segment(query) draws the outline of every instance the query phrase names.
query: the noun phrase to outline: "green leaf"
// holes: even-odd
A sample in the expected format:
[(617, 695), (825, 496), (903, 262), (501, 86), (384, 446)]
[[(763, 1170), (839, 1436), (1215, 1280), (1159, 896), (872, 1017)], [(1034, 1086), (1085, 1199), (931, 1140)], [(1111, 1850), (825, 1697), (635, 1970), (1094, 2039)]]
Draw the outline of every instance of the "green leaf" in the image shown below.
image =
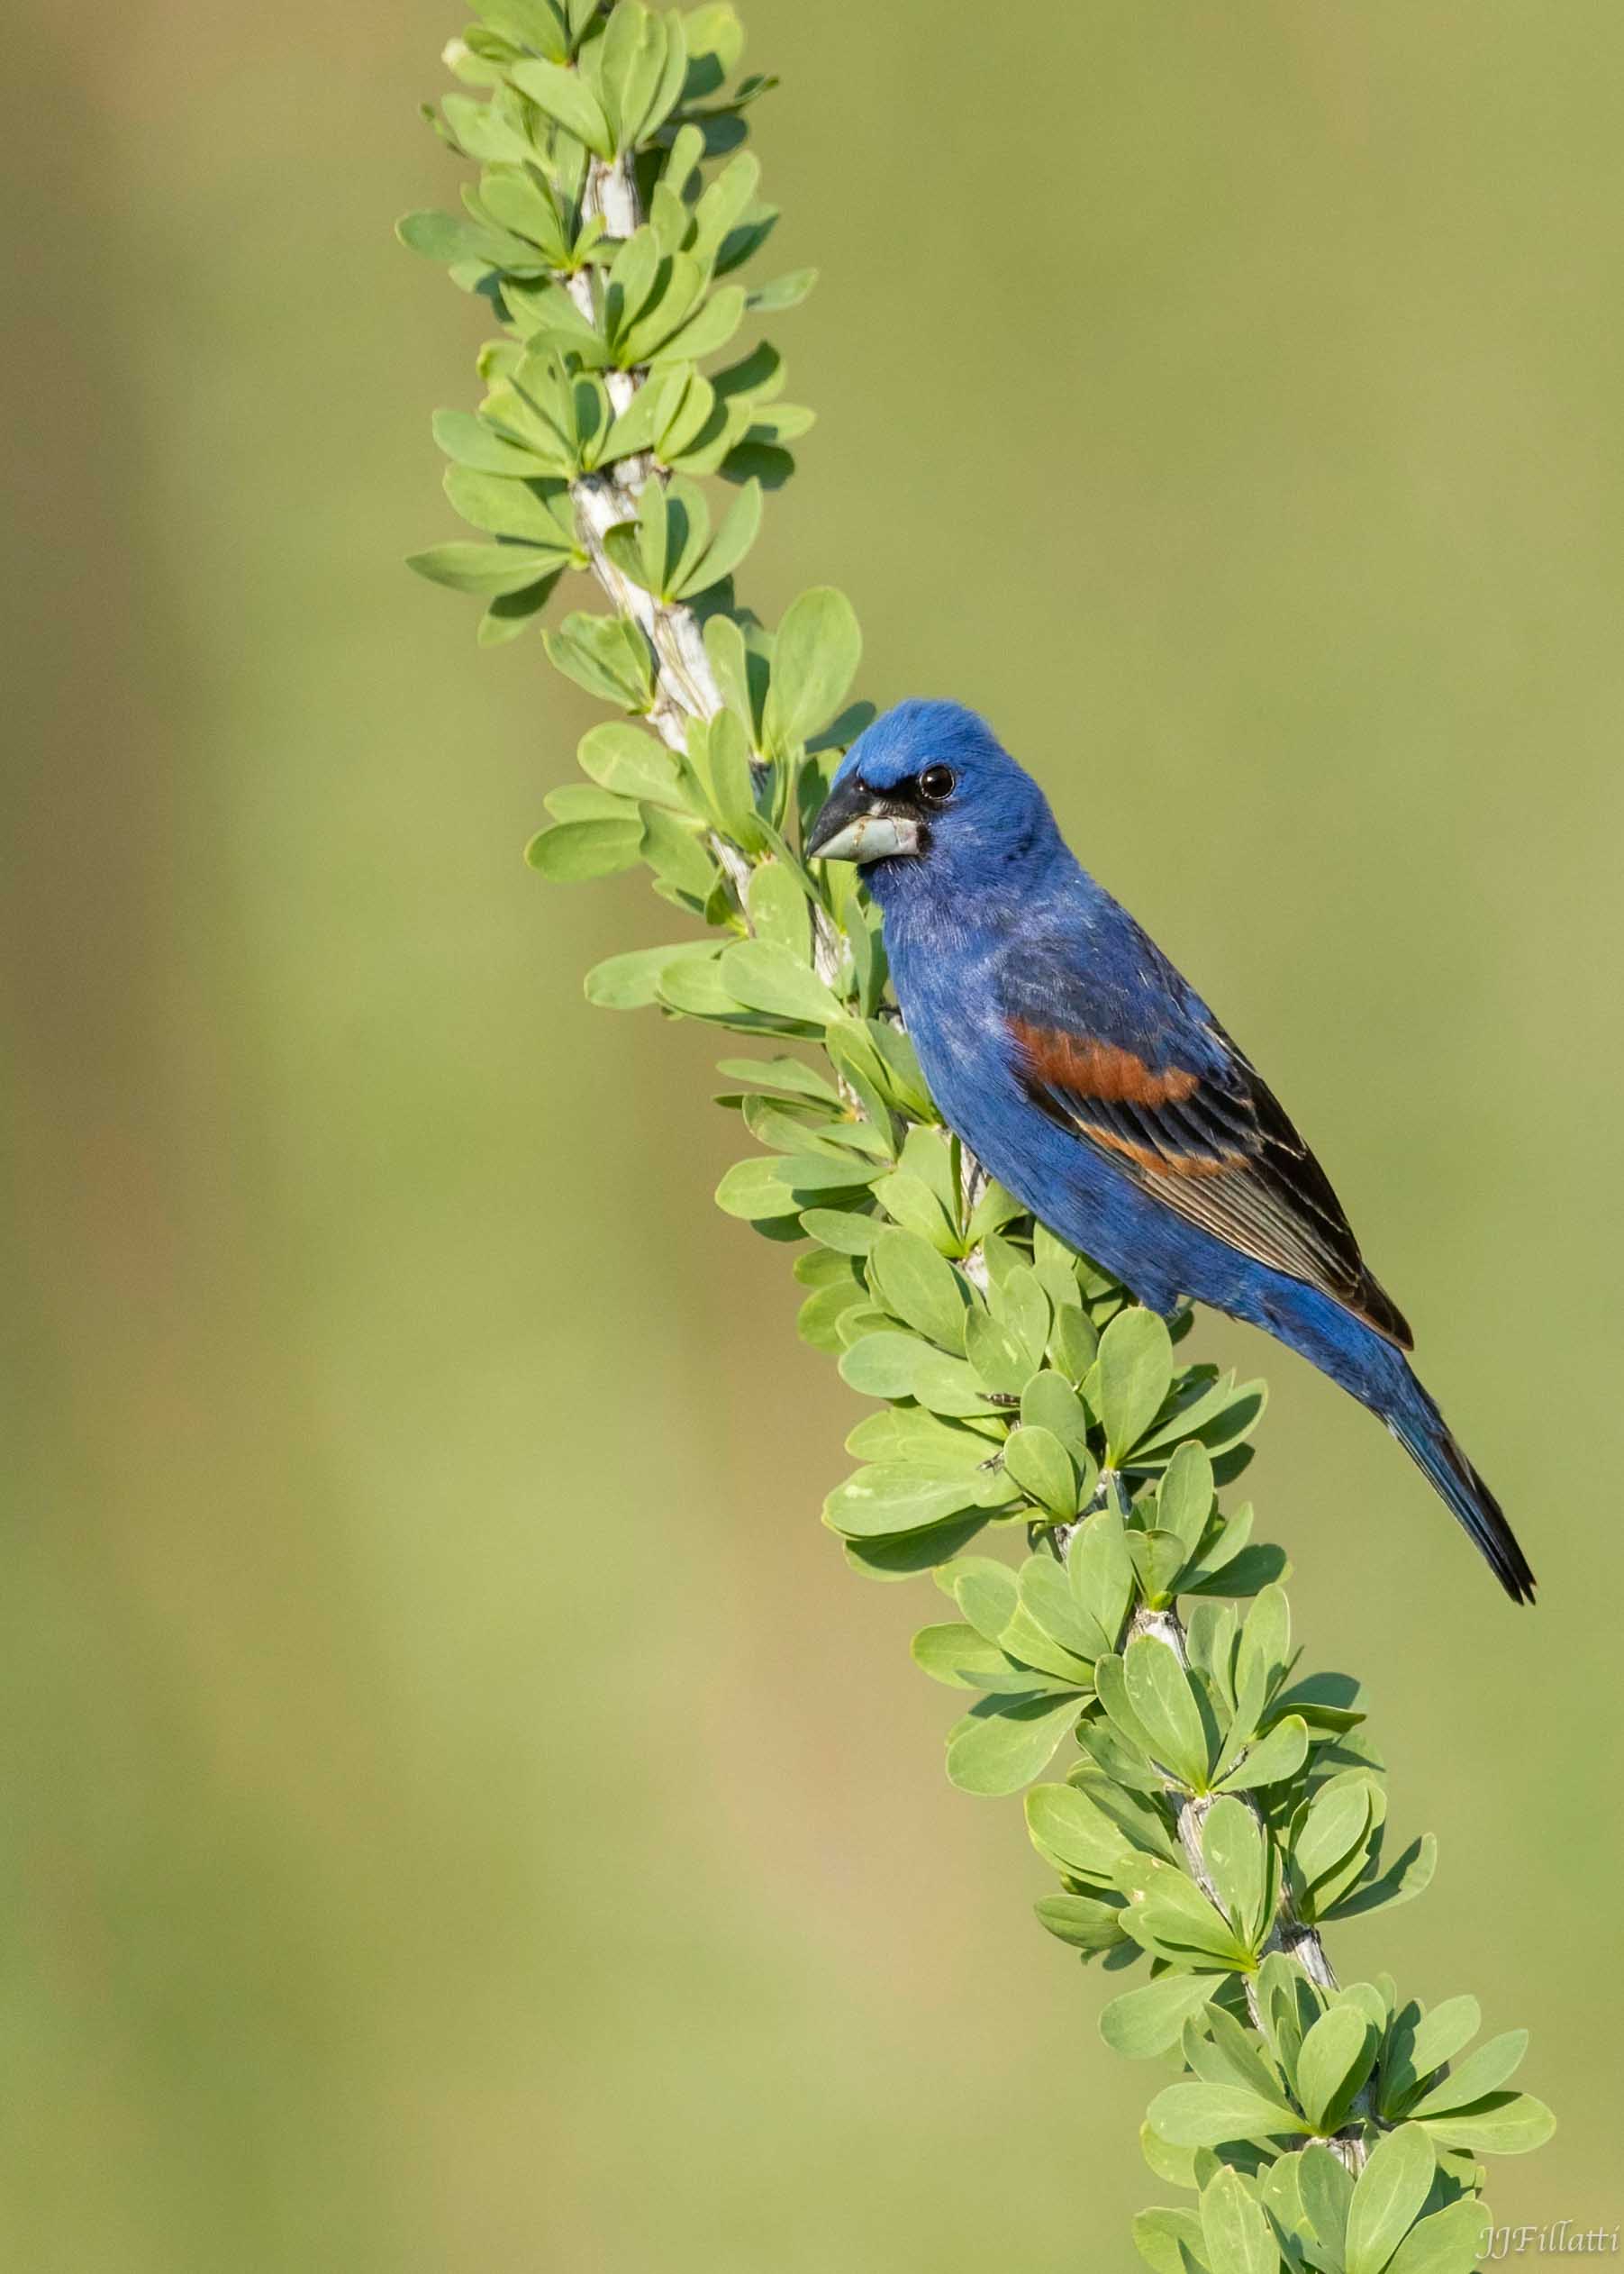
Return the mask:
[(750, 657), (740, 625), (730, 617), (719, 614), (707, 618), (703, 632), (704, 650), (724, 702), (753, 732), (754, 714), (750, 688)]
[(688, 53), (692, 60), (687, 99), (695, 100), (700, 94), (712, 94), (735, 71), (744, 47), (745, 33), (730, 0), (715, 0), (696, 9), (685, 17)]
[(828, 986), (788, 948), (772, 941), (754, 940), (739, 942), (725, 951), (721, 962), (723, 979), (739, 1001), (764, 1013), (821, 1026), (841, 1016), (841, 1006)]
[(440, 410), (433, 413), (432, 432), (439, 447), (456, 463), (479, 472), (527, 478), (535, 478), (542, 469), (533, 452), (504, 440), (476, 414), (462, 411)]
[[(1184, 1867), (1183, 1848), (1157, 1797), (1162, 1791), (1161, 1782), (1148, 1770), (1143, 1782), (1123, 1773), (1122, 1748), (1113, 1733), (1094, 1719), (1079, 1724), (1078, 1742), (1090, 1757), (1069, 1771), (1068, 1781), (1123, 1833), (1131, 1851)], [(1127, 1862), (1120, 1858), (1112, 1885)]]
[(1116, 1654), (1106, 1654), (1095, 1663), (1095, 1683), (1100, 1700), (1112, 1725), (1127, 1745), (1144, 1757), (1147, 1763), (1155, 1763), (1157, 1741), (1139, 1719), (1128, 1695), (1123, 1658)]
[[(719, 956), (704, 960), (692, 960), (673, 964), (661, 972), (657, 987), (661, 1005), (683, 1015), (715, 1021), (750, 1031), (758, 1023), (755, 1015), (738, 1005), (720, 978)], [(849, 1205), (839, 1196), (834, 1196), (832, 1205)], [(647, 833), (649, 808), (645, 808), (645, 837)], [(679, 896), (691, 905), (693, 896)], [(667, 892), (678, 892), (674, 884)]]
[(947, 1767), (949, 1779), (961, 1791), (993, 1797), (1016, 1792), (1039, 1774), (1077, 1717), (1076, 1698), (984, 1701), (958, 1724), (949, 1741)]
[(965, 1330), (966, 1355), (987, 1389), (1007, 1396), (1021, 1395), (1032, 1369), (1026, 1355), (1012, 1332), (977, 1305), (966, 1316)]
[(636, 0), (621, 0), (612, 12), (604, 36), (585, 58), (593, 67), (612, 128), (616, 150), (625, 152), (649, 139), (676, 102), (686, 74), (686, 50), (680, 17), (650, 12)]
[(1099, 2016), (1099, 2033), (1107, 2045), (1128, 2059), (1153, 2058), (1178, 2044), (1186, 2021), (1202, 2011), (1217, 1992), (1223, 1978), (1216, 1974), (1172, 1972), (1113, 1998)]
[(1340, 2160), (1320, 2142), (1313, 2142), (1305, 2147), (1297, 2159), (1300, 2197), (1308, 2221), (1328, 2262), (1338, 2269), (1344, 2260), (1347, 2229), (1355, 2187), (1354, 2178)]
[(1112, 1645), (1120, 1633), (1132, 1593), (1133, 1577), (1121, 1520), (1114, 1510), (1103, 1510), (1090, 1517), (1071, 1541), (1067, 1557), (1068, 1578), (1081, 1605)]
[(569, 236), (554, 200), (526, 165), (522, 161), (488, 165), (482, 175), (476, 197), (469, 201), (500, 224), (535, 245), (542, 253), (549, 268), (562, 268), (568, 262), (571, 250)]
[(1219, 1780), (1218, 1788), (1228, 1793), (1252, 1790), (1289, 1780), (1298, 1773), (1307, 1757), (1310, 1732), (1300, 1715), (1287, 1716), (1245, 1753), (1238, 1766)]
[(907, 1334), (884, 1332), (866, 1335), (848, 1349), (840, 1362), (840, 1374), (849, 1386), (863, 1394), (889, 1398), (911, 1396), (935, 1413), (950, 1415), (974, 1414), (988, 1410), (975, 1375), (965, 1362), (948, 1356), (924, 1341)]
[(958, 1275), (942, 1255), (919, 1234), (898, 1227), (882, 1230), (873, 1244), (869, 1270), (870, 1280), (889, 1311), (942, 1349), (957, 1355), (964, 1349), (966, 1295)]
[(685, 598), (704, 591), (731, 573), (748, 553), (758, 532), (762, 514), (762, 493), (759, 482), (750, 481), (743, 487), (694, 568), (684, 578), (677, 596)]
[(1543, 2145), (1556, 2129), (1556, 2121), (1548, 2106), (1529, 2096), (1507, 2092), (1490, 2093), (1473, 2106), (1439, 2115), (1420, 2118), (1436, 2144), (1474, 2154), (1522, 2154)]
[(549, 600), (562, 570), (561, 566), (537, 583), (522, 588), (516, 594), (493, 596), (484, 613), (476, 632), (476, 640), (483, 648), (506, 644), (521, 636)]
[(1066, 1647), (1030, 1613), (1023, 1597), (1001, 1638), (1003, 1649), (1024, 1666), (1034, 1669), (1048, 1679), (1061, 1682), (1079, 1693), (1093, 1687), (1093, 1667), (1088, 1658)]
[(1062, 1871), (1111, 1885), (1117, 1865), (1129, 1855), (1130, 1844), (1121, 1830), (1073, 1785), (1046, 1784), (1035, 1787), (1026, 1796), (1027, 1828), (1037, 1848)]
[(1056, 1365), (1070, 1382), (1082, 1381), (1097, 1359), (1098, 1338), (1093, 1324), (1075, 1304), (1066, 1304), (1057, 1306), (1048, 1350)]
[[(576, 543), (567, 494), (558, 485), (487, 472), (455, 464), (446, 469), (443, 486), (451, 505), (467, 522), (489, 534), (532, 544), (556, 554), (559, 562), (571, 558)], [(552, 510), (552, 500), (564, 499), (564, 520)]]
[(1041, 1367), (1048, 1336), (1050, 1308), (1048, 1297), (1035, 1271), (1018, 1264), (993, 1278), (989, 1293), (989, 1306), (1000, 1324), (1013, 1337), (1025, 1360), (1025, 1372), (1029, 1376)]
[(1184, 2049), (1186, 2063), (1203, 2081), (1238, 2084), (1270, 2099), (1283, 2099), (1285, 2088), (1280, 2073), (1248, 2031), (1220, 2006), (1215, 2006), (1185, 2033)]
[(549, 811), (558, 820), (610, 819), (641, 820), (629, 801), (588, 783), (570, 783), (562, 785), (546, 794), (544, 802)]
[(815, 285), (818, 273), (815, 268), (809, 267), (787, 274), (766, 285), (755, 288), (749, 293), (748, 305), (751, 309), (759, 312), (777, 312), (797, 305), (805, 299)]
[(811, 1237), (846, 1254), (863, 1257), (871, 1251), (883, 1221), (875, 1215), (839, 1213), (827, 1207), (806, 1211), (802, 1223)]
[(828, 1285), (816, 1288), (798, 1312), (796, 1324), (798, 1335), (812, 1347), (837, 1356), (843, 1348), (842, 1323), (847, 1314), (865, 1303), (864, 1291), (852, 1281), (842, 1284)]
[[(1157, 2177), (1175, 2186), (1193, 2190), (1200, 2185), (1195, 2169), (1211, 2151), (1174, 2146), (1161, 2139), (1147, 2121), (1139, 2126), (1139, 2140), (1142, 2156), (1148, 2169)], [(1186, 2274), (1181, 2263), (1176, 2274)]]
[(1200, 2269), (1203, 2262), (1200, 2254), (1202, 2245), (1200, 2221), (1194, 2213), (1181, 2209), (1154, 2208), (1137, 2215), (1131, 2230), (1137, 2250), (1155, 2274), (1190, 2274), (1191, 2269)]
[[(691, 771), (701, 783), (709, 804), (724, 833), (747, 850), (757, 850), (764, 840), (756, 802), (748, 745), (741, 723), (725, 709), (707, 723), (695, 719), (689, 720), (685, 740)], [(807, 969), (810, 950), (803, 938), (798, 951), (784, 941), (761, 941), (776, 954), (788, 953), (802, 970)]]
[(580, 464), (589, 466), (595, 455), (595, 440), (610, 423), (607, 400), (595, 382), (578, 380), (563, 359), (571, 356), (590, 371), (603, 368), (609, 357), (605, 340), (560, 283), (549, 282), (533, 287), (504, 283), (503, 296), (512, 319), (529, 351), (516, 371), (513, 387), (495, 389), (485, 408), (505, 426), (514, 422), (514, 402), (528, 399), (567, 442)]
[(1219, 2171), (1202, 2193), (1200, 2218), (1207, 2261), (1212, 2274), (1279, 2274), (1280, 2256), (1267, 2216), (1235, 2169), (1226, 2167)]
[(1021, 1608), (1027, 1619), (1072, 1656), (1090, 1664), (1111, 1648), (1115, 1638), (1104, 1636), (1078, 1600), (1065, 1568), (1048, 1555), (1040, 1552), (1028, 1557), (1020, 1568), (1018, 1577)]
[(1193, 1553), (1202, 1538), (1213, 1502), (1212, 1462), (1205, 1448), (1197, 1442), (1188, 1442), (1179, 1446), (1167, 1468), (1157, 1494), (1157, 1526), (1178, 1538), (1187, 1556)]
[(520, 46), (531, 48), (561, 61), (569, 52), (568, 32), (560, 12), (546, 0), (481, 0), (479, 14), (488, 26)]
[[(939, 1119), (911, 1040), (901, 1028), (884, 1020), (868, 1018), (864, 1030), (883, 1067), (889, 1094), (898, 1107), (923, 1124)], [(909, 1133), (908, 1163), (930, 1184), (932, 1162), (939, 1166), (940, 1175), (935, 1187), (946, 1203), (952, 1197), (947, 1189), (953, 1182), (947, 1143), (940, 1131), (922, 1126)]]
[(1501, 2088), (1515, 2071), (1526, 2053), (1529, 2038), (1527, 2030), (1515, 2030), (1484, 2042), (1407, 2111), (1408, 2115), (1418, 2118), (1463, 2108)]
[(874, 1169), (852, 1160), (828, 1156), (758, 1157), (738, 1164), (726, 1173), (717, 1189), (716, 1201), (724, 1212), (745, 1221), (760, 1221), (797, 1214), (811, 1194), (859, 1185)]
[(996, 1451), (996, 1441), (976, 1431), (913, 1408), (895, 1408), (866, 1415), (848, 1434), (845, 1449), (862, 1459), (880, 1462), (900, 1462), (949, 1471), (982, 1466)]
[(1150, 1739), (1154, 1757), (1194, 1791), (1204, 1787), (1208, 1769), (1208, 1746), (1201, 1715), (1188, 1678), (1174, 1651), (1155, 1637), (1140, 1634), (1130, 1641), (1122, 1660), (1125, 1692), (1134, 1717)]
[(1186, 1554), (1184, 1543), (1175, 1534), (1157, 1529), (1143, 1532), (1133, 1526), (1127, 1533), (1128, 1548), (1148, 1606), (1165, 1607), (1172, 1601)]
[(718, 288), (686, 323), (644, 353), (635, 337), (631, 344), (634, 355), (655, 368), (675, 362), (695, 361), (723, 348), (738, 330), (746, 310), (746, 295), (741, 287), (730, 285)]
[(1065, 1894), (1039, 1899), (1034, 1907), (1036, 1916), (1048, 1932), (1074, 1947), (1089, 1951), (1097, 1951), (1123, 1944), (1120, 1907), (1091, 1897)]
[(1166, 1395), (1173, 1373), (1172, 1344), (1166, 1323), (1155, 1313), (1136, 1305), (1119, 1314), (1102, 1336), (1097, 1364), (1097, 1406), (1105, 1427), (1109, 1461), (1119, 1467), (1156, 1414)]
[(974, 1208), (968, 1226), (969, 1239), (976, 1244), (1024, 1214), (1018, 1200), (994, 1179), (988, 1178)]
[(1242, 1941), (1256, 1950), (1267, 1930), (1272, 1908), (1268, 1852), (1261, 1827), (1251, 1809), (1239, 1800), (1225, 1796), (1215, 1801), (1206, 1814), (1201, 1831), (1202, 1850), (1219, 1900)]
[(985, 1505), (985, 1480), (978, 1470), (932, 1471), (912, 1466), (877, 1464), (860, 1469), (829, 1496), (824, 1507), (824, 1521), (836, 1532), (851, 1538), (892, 1536), (928, 1527), (970, 1507)]
[[(641, 855), (662, 879), (702, 905), (708, 898), (718, 873), (700, 833), (659, 804), (645, 803), (640, 808), (642, 818)], [(733, 993), (718, 962), (715, 969), (729, 995)]]
[(1122, 1921), (1127, 1931), (1148, 1950), (1184, 1968), (1231, 1969), (1247, 1962), (1250, 1954), (1222, 1915), (1179, 1866), (1137, 1851), (1117, 1865), (1116, 1884), (1130, 1901)]
[(1004, 1463), (1007, 1473), (1027, 1496), (1057, 1518), (1066, 1522), (1075, 1515), (1077, 1505), (1077, 1478), (1071, 1459), (1057, 1437), (1042, 1426), (1021, 1426), (1012, 1433), (1005, 1447)]
[(1329, 1671), (1304, 1677), (1279, 1694), (1275, 1702), (1277, 1711), (1300, 1711), (1316, 1730), (1341, 1733), (1354, 1727), (1365, 1717), (1365, 1701), (1360, 1687), (1351, 1677)]
[(1345, 2120), (1356, 2095), (1370, 2071), (1377, 2047), (1377, 2034), (1364, 2015), (1349, 2006), (1335, 2006), (1314, 2024), (1303, 2040), (1296, 2068), (1296, 2092), (1311, 2131), (1334, 2133)]
[(764, 734), (769, 752), (780, 756), (802, 744), (839, 709), (849, 688), (861, 656), (861, 635), (850, 603), (837, 589), (823, 587), (808, 591), (789, 606), (778, 629), (764, 716)]
[[(1254, 1582), (1248, 1582), (1245, 1568), (1236, 1569), (1250, 1534), (1255, 1514), (1247, 1503), (1227, 1518), (1211, 1533), (1204, 1546), (1180, 1574), (1179, 1593), (1214, 1596), (1256, 1591), (1280, 1575), (1279, 1569), (1265, 1569)], [(1276, 1561), (1283, 1567), (1284, 1559), (1275, 1551)]]
[(1411, 2124), (1383, 2135), (1356, 2182), (1347, 2215), (1345, 2251), (1347, 2274), (1381, 2274), (1402, 2240), (1420, 2214), (1431, 2188), (1437, 2169), (1434, 2149), (1425, 2133)]
[(558, 630), (543, 632), (543, 642), (553, 666), (593, 696), (626, 710), (646, 710), (652, 697), (652, 670), (642, 633), (629, 621), (577, 612), (567, 617)]
[(724, 166), (699, 198), (694, 211), (694, 239), (703, 259), (712, 259), (734, 227), (739, 223), (754, 201), (760, 179), (760, 164), (749, 152), (739, 152)]
[(1490, 2219), (1480, 2201), (1472, 2197), (1456, 2200), (1422, 2220), (1405, 2239), (1386, 2269), (1386, 2274), (1471, 2274), (1489, 2248)]
[(577, 760), (584, 771), (604, 788), (635, 799), (682, 806), (684, 800), (676, 763), (667, 750), (647, 732), (625, 720), (603, 723), (587, 732), (577, 747)]
[(1332, 1779), (1317, 1793), (1291, 1843), (1291, 1860), (1295, 1884), (1304, 1895), (1341, 1869), (1365, 1842), (1374, 1826), (1372, 1789), (1367, 1779), (1353, 1772)]
[(578, 881), (604, 877), (636, 866), (640, 857), (641, 823), (605, 818), (559, 823), (539, 832), (525, 848), (527, 864), (552, 881)]
[(1045, 1429), (1055, 1436), (1076, 1462), (1089, 1461), (1087, 1414), (1075, 1391), (1062, 1375), (1050, 1369), (1031, 1376), (1022, 1387), (1021, 1414), (1023, 1424)]
[(527, 59), (511, 66), (507, 77), (549, 116), (597, 156), (607, 161), (614, 156), (613, 141), (602, 104), (579, 72), (544, 59)]
[(1402, 2092), (1455, 2058), (1477, 2033), (1483, 2024), (1479, 2001), (1466, 1994), (1443, 2001), (1395, 2033), (1395, 2043), (1388, 2064), (1390, 2090)]
[(1244, 1698), (1256, 1689), (1261, 1705), (1287, 1669), (1291, 1655), (1290, 1612), (1286, 1598), (1279, 1587), (1269, 1587), (1257, 1596), (1243, 1624), (1236, 1663), (1236, 1695)]
[(928, 1625), (913, 1636), (910, 1654), (929, 1677), (948, 1687), (980, 1690), (987, 1686), (987, 1678), (997, 1678), (1009, 1671), (1011, 1662), (996, 1644), (988, 1642), (966, 1623), (956, 1622)]
[(1288, 2070), (1294, 2065), (1303, 2035), (1323, 2009), (1323, 1999), (1299, 1963), (1275, 1951), (1264, 1958), (1257, 1971), (1257, 1992), (1261, 2026), (1277, 2060)]
[(584, 987), (587, 1000), (598, 1006), (621, 1010), (653, 1006), (658, 1001), (658, 982), (660, 973), (674, 962), (688, 960), (708, 960), (715, 954), (714, 945), (707, 940), (672, 946), (632, 951), (612, 957), (594, 967), (587, 974)]
[(842, 1545), (847, 1565), (863, 1576), (886, 1583), (906, 1578), (952, 1562), (989, 1520), (984, 1513), (975, 1512), (921, 1532), (872, 1541), (847, 1541)]
[(1166, 1451), (1187, 1436), (1197, 1435), (1213, 1456), (1245, 1440), (1256, 1427), (1266, 1403), (1266, 1384), (1257, 1380), (1237, 1387), (1231, 1374), (1179, 1405), (1135, 1448), (1138, 1458), (1144, 1462)]
[(519, 592), (557, 570), (564, 555), (557, 549), (544, 550), (519, 544), (482, 544), (469, 541), (454, 541), (408, 557), (406, 565), (424, 578), (456, 590), (487, 597)]
[(1160, 2137), (1175, 2145), (1217, 2148), (1229, 2142), (1246, 2140), (1263, 2141), (1302, 2133), (1304, 2126), (1294, 2112), (1244, 2088), (1182, 2082), (1165, 2088), (1151, 2104), (1148, 2120)]
[(1002, 1644), (1004, 1631), (1019, 1606), (1019, 1593), (1015, 1575), (1006, 1565), (989, 1558), (964, 1558), (947, 1579), (948, 1589), (966, 1616), (986, 1639)]
[(396, 225), (396, 233), (403, 243), (423, 257), (449, 265), (538, 271), (546, 266), (539, 249), (503, 230), (444, 212), (422, 212), (404, 216)]

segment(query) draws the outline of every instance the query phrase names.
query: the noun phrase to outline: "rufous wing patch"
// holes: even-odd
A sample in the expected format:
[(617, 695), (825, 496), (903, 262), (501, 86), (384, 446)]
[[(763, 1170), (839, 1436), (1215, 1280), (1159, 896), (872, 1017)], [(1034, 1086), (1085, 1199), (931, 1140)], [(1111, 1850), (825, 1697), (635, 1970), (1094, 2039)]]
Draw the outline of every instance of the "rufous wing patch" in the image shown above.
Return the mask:
[(1011, 1032), (1025, 1055), (1033, 1076), (1049, 1086), (1085, 1101), (1091, 1098), (1108, 1104), (1124, 1103), (1149, 1107), (1184, 1102), (1199, 1087), (1200, 1077), (1188, 1069), (1172, 1066), (1157, 1071), (1135, 1053), (1120, 1046), (1017, 1019), (1010, 1021)]

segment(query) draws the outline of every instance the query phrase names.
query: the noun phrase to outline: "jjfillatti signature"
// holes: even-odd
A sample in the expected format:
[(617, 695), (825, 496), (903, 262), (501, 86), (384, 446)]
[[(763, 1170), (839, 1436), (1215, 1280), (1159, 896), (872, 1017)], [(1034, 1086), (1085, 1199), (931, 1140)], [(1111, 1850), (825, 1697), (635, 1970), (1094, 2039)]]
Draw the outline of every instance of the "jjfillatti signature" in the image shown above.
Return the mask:
[(1482, 2262), (1492, 2263), (1518, 2255), (1619, 2255), (1620, 2227), (1577, 2229), (1571, 2220), (1560, 2220), (1546, 2225), (1499, 2225), (1488, 2228), (1482, 2251)]

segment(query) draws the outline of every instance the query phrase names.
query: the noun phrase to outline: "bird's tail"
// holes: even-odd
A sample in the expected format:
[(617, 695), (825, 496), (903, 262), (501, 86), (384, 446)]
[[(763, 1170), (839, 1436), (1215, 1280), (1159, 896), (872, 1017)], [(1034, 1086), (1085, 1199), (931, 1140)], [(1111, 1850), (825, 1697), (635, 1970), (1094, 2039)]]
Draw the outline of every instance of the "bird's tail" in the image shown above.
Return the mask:
[(1506, 1592), (1515, 1602), (1534, 1602), (1535, 1576), (1494, 1496), (1455, 1440), (1435, 1403), (1407, 1366), (1402, 1366), (1405, 1389), (1382, 1409), (1391, 1430), (1429, 1478), (1490, 1565)]

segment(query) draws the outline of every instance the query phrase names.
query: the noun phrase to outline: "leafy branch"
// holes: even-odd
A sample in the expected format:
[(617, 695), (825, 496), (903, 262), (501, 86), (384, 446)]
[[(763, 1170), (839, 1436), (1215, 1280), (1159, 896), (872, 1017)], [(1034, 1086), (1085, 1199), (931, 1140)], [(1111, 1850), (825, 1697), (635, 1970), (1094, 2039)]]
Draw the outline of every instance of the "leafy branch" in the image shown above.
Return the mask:
[(844, 709), (861, 651), (850, 604), (830, 588), (804, 593), (771, 630), (738, 600), (734, 583), (812, 413), (784, 401), (785, 366), (765, 341), (721, 365), (748, 320), (803, 298), (810, 271), (757, 287), (739, 278), (773, 233), (745, 114), (771, 81), (739, 75), (744, 36), (729, 5), (655, 13), (632, 0), (488, 0), (446, 56), (460, 86), (430, 119), (452, 150), (478, 167), (459, 212), (413, 214), (400, 234), (487, 305), (499, 329), (478, 354), (483, 401), (435, 417), (450, 503), (478, 534), (416, 555), (422, 575), (485, 601), (479, 637), (493, 645), (523, 635), (571, 573), (595, 580), (609, 611), (576, 610), (541, 633), (554, 666), (616, 714), (580, 742), (581, 780), (555, 789), (527, 858), (549, 878), (594, 878), (643, 866), (688, 928), (674, 944), (613, 956), (587, 977), (590, 999), (613, 1008), (654, 1007), (769, 1048), (723, 1060), (724, 1098), (758, 1149), (723, 1177), (719, 1205), (770, 1240), (799, 1245), (800, 1333), (877, 1406), (847, 1441), (860, 1464), (823, 1510), (853, 1569), (883, 1580), (930, 1572), (954, 1613), (914, 1637), (921, 1669), (973, 1700), (948, 1734), (948, 1776), (967, 1793), (1025, 1796), (1030, 1835), (1059, 1884), (1037, 1907), (1045, 1928), (1106, 1973), (1146, 1969), (1102, 2009), (1102, 2033), (1123, 2054), (1173, 2063), (1140, 2135), (1149, 2168), (1194, 2205), (1145, 2212), (1134, 2229), (1142, 2257), (1166, 2274), (1465, 2274), (1489, 2227), (1479, 2156), (1537, 2147), (1552, 2128), (1547, 2110), (1509, 2087), (1526, 2034), (1471, 2045), (1481, 2018), (1469, 1997), (1425, 2008), (1386, 1978), (1339, 1987), (1320, 1938), (1327, 1924), (1419, 1895), (1435, 1868), (1431, 1837), (1389, 1848), (1383, 1771), (1353, 1680), (1298, 1670), (1279, 1548), (1254, 1539), (1252, 1508), (1222, 1502), (1248, 1463), (1265, 1390), (1175, 1355), (1193, 1321), (1154, 1316), (982, 1176), (939, 1120), (891, 999), (878, 922), (847, 869), (814, 877), (794, 850), (867, 705)]

